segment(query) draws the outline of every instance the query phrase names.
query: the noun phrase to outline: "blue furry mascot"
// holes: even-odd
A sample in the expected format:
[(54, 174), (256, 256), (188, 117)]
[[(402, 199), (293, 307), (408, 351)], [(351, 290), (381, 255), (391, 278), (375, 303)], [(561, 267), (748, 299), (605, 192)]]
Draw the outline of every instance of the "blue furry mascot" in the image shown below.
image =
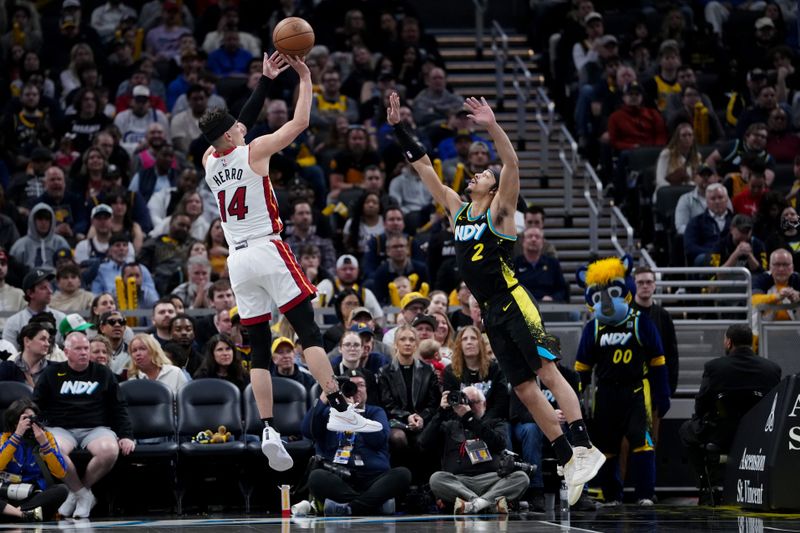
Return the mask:
[(649, 318), (630, 306), (635, 293), (635, 285), (631, 273), (633, 260), (627, 255), (622, 258), (613, 257), (601, 259), (579, 269), (576, 275), (578, 284), (585, 289), (586, 304), (594, 311), (594, 318), (584, 326), (574, 369), (579, 372), (583, 386), (590, 384), (593, 370), (596, 382), (593, 406), (594, 442), (608, 459), (599, 475), (606, 503), (622, 502), (623, 482), (620, 478), (618, 457), (623, 437), (627, 437), (632, 452), (631, 469), (635, 475), (636, 500), (641, 505), (653, 505), (655, 478), (655, 454), (651, 435), (654, 411), (663, 416), (670, 407), (668, 377), (662, 343), (657, 330)]

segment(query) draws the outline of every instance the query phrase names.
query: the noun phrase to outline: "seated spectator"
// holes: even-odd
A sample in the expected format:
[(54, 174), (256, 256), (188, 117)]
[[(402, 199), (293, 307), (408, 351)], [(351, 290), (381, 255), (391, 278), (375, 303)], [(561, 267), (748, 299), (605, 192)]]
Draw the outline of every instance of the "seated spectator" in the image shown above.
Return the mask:
[(367, 284), (373, 291), (375, 295), (382, 304), (386, 305), (390, 304), (389, 291), (389, 283), (397, 277), (402, 276), (408, 277), (412, 276), (416, 279), (411, 285), (411, 290), (420, 290), (423, 284), (429, 281), (427, 267), (424, 263), (413, 260), (410, 256), (410, 244), (408, 238), (402, 234), (393, 234), (386, 237), (387, 258), (372, 275)]
[(55, 266), (52, 259), (55, 252), (62, 248), (70, 248), (68, 243), (62, 236), (55, 234), (56, 224), (55, 213), (51, 207), (44, 203), (39, 203), (32, 207), (28, 219), (28, 233), (13, 244), (9, 251), (10, 255), (14, 257), (16, 261), (32, 269), (37, 268), (55, 272)]
[(231, 5), (227, 5), (222, 11), (217, 29), (211, 31), (206, 34), (202, 44), (202, 50), (209, 54), (218, 48), (222, 43), (226, 31), (237, 31), (242, 47), (257, 57), (262, 51), (261, 40), (253, 34), (239, 30), (239, 24), (240, 20), (238, 7)]
[(368, 308), (376, 322), (382, 323), (384, 315), (383, 310), (373, 292), (369, 289), (358, 284), (359, 276), (359, 262), (354, 256), (346, 254), (339, 257), (336, 261), (336, 267), (334, 279), (330, 280), (323, 280), (317, 287), (317, 297), (313, 302), (316, 307), (325, 307), (330, 305), (334, 296), (338, 293), (347, 288), (353, 289), (357, 293), (362, 305)]
[(185, 94), (187, 99), (189, 108), (172, 116), (170, 123), (170, 139), (176, 150), (186, 153), (188, 153), (191, 142), (201, 136), (201, 131), (199, 127), (199, 119), (205, 113), (208, 108), (208, 95), (200, 84), (194, 84), (189, 87)]
[[(165, 0), (161, 5), (161, 11), (160, 24), (149, 27), (144, 23), (145, 17), (145, 8), (140, 15), (140, 25), (148, 30), (145, 39), (147, 54), (158, 62), (178, 61), (180, 56), (180, 42), (182, 35), (191, 34), (191, 30), (186, 25), (188, 21), (182, 16), (186, 11), (182, 11), (178, 3), (172, 0)], [(157, 3), (155, 10), (158, 11)]]
[(572, 48), (572, 61), (575, 73), (580, 72), (587, 63), (593, 61), (598, 61), (598, 50), (604, 44), (599, 40), (604, 34), (604, 21), (602, 15), (594, 10), (585, 15), (582, 20), (582, 24), (585, 34), (585, 38), (575, 43)]
[(780, 229), (775, 233), (767, 237), (765, 243), (768, 253), (780, 248), (790, 250), (793, 256), (793, 261), (796, 272), (800, 267), (800, 231), (797, 230), (800, 225), (800, 219), (794, 207), (789, 206), (782, 209), (780, 220)]
[[(347, 369), (359, 368), (368, 371), (375, 381), (377, 385), (377, 377), (381, 368), (390, 362), (390, 357), (385, 353), (389, 351), (382, 342), (375, 339), (374, 329), (366, 322), (360, 322), (353, 318), (350, 328), (341, 337), (338, 348), (334, 350), (329, 354), (335, 375), (343, 375)], [(363, 313), (364, 308), (356, 308), (350, 316), (366, 317)], [(356, 343), (352, 333), (358, 335), (358, 352), (356, 348)], [(349, 339), (350, 344), (343, 350), (345, 338)], [(357, 313), (354, 311), (362, 311)]]
[(341, 114), (345, 115), (348, 123), (353, 124), (358, 122), (359, 110), (357, 102), (341, 93), (341, 74), (335, 70), (328, 70), (322, 73), (322, 89), (320, 93), (316, 94), (312, 100), (312, 105), (310, 119), (310, 126), (317, 134), (323, 137), (329, 133), (335, 126), (336, 117)]
[(159, 344), (151, 335), (144, 333), (136, 334), (129, 345), (130, 357), (131, 361), (127, 369), (127, 379), (146, 379), (161, 382), (176, 395), (181, 387), (188, 381), (186, 374), (177, 367), (172, 365)]
[(310, 495), (324, 504), (325, 516), (384, 514), (394, 514), (395, 500), (406, 494), (411, 481), (411, 474), (407, 467), (390, 467), (390, 426), (385, 412), (368, 397), (366, 378), (360, 370), (348, 371), (348, 378), (356, 387), (355, 395), (347, 399), (363, 411), (365, 418), (382, 423), (383, 431), (375, 433), (354, 433), (345, 435), (350, 451), (345, 459), (339, 452), (342, 445), (341, 436), (326, 428), (330, 408), (325, 393), (321, 394), (320, 399), (306, 414), (302, 424), (304, 436), (314, 440), (316, 453), (329, 463), (336, 462), (352, 474), (346, 479), (323, 468), (318, 468), (311, 471), (308, 481)]
[[(438, 342), (440, 346), (438, 350), (440, 360), (449, 364), (452, 356), (455, 345), (455, 331), (446, 312), (444, 311), (432, 310), (429, 306), (428, 313), (437, 321), (437, 326), (434, 332), (434, 339)], [(435, 296), (432, 293), (432, 303)]]
[(380, 166), (382, 163), (377, 153), (369, 146), (368, 131), (361, 125), (350, 125), (346, 137), (344, 149), (335, 154), (329, 165), (329, 199), (338, 199), (342, 189), (350, 189), (354, 187), (360, 187), (363, 183), (366, 168), (370, 166)]
[(656, 174), (655, 191), (653, 197), (655, 202), (657, 190), (669, 185), (685, 185), (690, 184), (693, 177), (702, 164), (702, 160), (694, 136), (694, 131), (691, 125), (687, 123), (681, 123), (675, 129), (666, 147), (659, 155), (656, 167)]
[(734, 213), (747, 215), (754, 218), (758, 212), (758, 208), (762, 198), (768, 190), (765, 174), (765, 168), (759, 161), (752, 161), (749, 165), (749, 174), (746, 180), (746, 185), (743, 190), (733, 196), (732, 201)]
[(130, 362), (129, 345), (124, 338), (127, 330), (126, 322), (122, 314), (119, 311), (113, 310), (102, 313), (98, 320), (98, 329), (101, 335), (108, 339), (110, 348), (107, 365), (115, 375), (122, 375)]
[(188, 252), (195, 240), (190, 234), (192, 220), (188, 214), (176, 213), (170, 218), (168, 233), (148, 238), (136, 259), (152, 272), (156, 288), (160, 294), (167, 294), (182, 282), (181, 268), (188, 257)]
[(508, 382), (496, 361), (490, 359), (479, 330), (473, 326), (467, 326), (460, 330), (455, 340), (451, 363), (444, 371), (442, 388), (446, 391), (459, 391), (471, 386), (482, 392), (485, 399), (486, 415), (487, 419), (494, 419), (507, 420), (509, 413), (509, 401)]
[[(132, 261), (131, 254), (132, 245), (129, 240), (129, 235), (122, 233), (113, 233), (109, 239), (107, 252), (104, 260), (97, 265), (93, 273), (91, 268), (85, 275), (91, 287), (91, 291), (96, 294), (107, 292), (113, 294), (117, 298), (115, 277), (123, 275), (123, 270), (125, 265)], [(149, 270), (145, 268), (142, 272), (144, 278), (152, 280)]]
[(467, 325), (472, 325), (473, 321), (470, 312), (470, 301), (471, 293), (465, 283), (462, 280), (457, 287), (457, 297), (460, 308), (449, 314), (449, 319), (456, 331)]
[[(714, 150), (706, 159), (705, 164), (714, 169), (718, 175), (723, 176), (738, 171), (747, 154), (750, 161), (757, 160), (766, 166), (765, 174), (769, 185), (775, 177), (772, 168), (774, 161), (772, 157), (766, 150), (766, 144), (768, 136), (767, 126), (763, 123), (754, 123), (748, 127), (743, 137), (729, 142)], [(733, 190), (728, 189), (731, 197), (740, 191), (735, 185)]]
[(130, 103), (130, 107), (118, 113), (114, 119), (114, 124), (122, 134), (121, 146), (132, 156), (144, 140), (148, 127), (154, 123), (160, 124), (166, 132), (170, 125), (166, 116), (161, 110), (151, 108), (150, 97), (151, 93), (149, 88), (144, 85), (136, 85), (132, 91), (133, 98)]
[(158, 192), (163, 189), (175, 186), (177, 182), (178, 170), (173, 166), (174, 156), (174, 150), (170, 145), (165, 144), (156, 149), (154, 156), (155, 162), (145, 168), (141, 168), (133, 177), (128, 187), (128, 190), (139, 194), (145, 203), (149, 201), (153, 194)]
[[(64, 456), (67, 468), (64, 480), (71, 493), (59, 509), (59, 513), (66, 517), (87, 518), (96, 502), (91, 487), (112, 469), (120, 452), (124, 455), (131, 453), (135, 447), (126, 403), (121, 393), (116, 379), (109, 368), (89, 361), (89, 341), (81, 331), (68, 334), (64, 345), (67, 361), (49, 366), (40, 378), (34, 391), (34, 400), (39, 406)], [(74, 465), (68, 456), (78, 446), (89, 451), (92, 457), (87, 466), (83, 478), (79, 478)], [(78, 397), (78, 390), (84, 391)]]
[(6, 152), (11, 158), (12, 170), (22, 170), (32, 158), (34, 150), (39, 147), (52, 148), (52, 140), (57, 126), (58, 117), (54, 117), (49, 108), (42, 100), (40, 88), (29, 80), (23, 87), (20, 98), (12, 100), (10, 107), (10, 112), (4, 114), (0, 128), (3, 132)]
[(219, 48), (209, 53), (207, 63), (208, 69), (214, 73), (221, 77), (244, 77), (248, 71), (249, 65), (253, 58), (252, 54), (242, 46), (238, 30), (225, 30)]
[[(138, 308), (149, 308), (160, 298), (155, 288), (154, 281), (144, 266), (135, 262), (125, 264), (123, 268), (121, 276), (126, 288), (129, 279), (133, 278), (135, 281), (135, 302)], [(128, 300), (128, 305), (132, 307), (133, 303)], [(116, 297), (120, 298), (119, 293)], [(127, 298), (131, 298), (128, 294)]]
[(656, 109), (643, 106), (643, 93), (639, 83), (634, 81), (625, 86), (623, 93), (623, 106), (611, 114), (608, 123), (608, 131), (610, 144), (613, 149), (619, 151), (633, 149), (642, 146), (661, 146), (667, 143), (667, 133), (663, 119)]
[(0, 381), (15, 381), (25, 383), (32, 387), (34, 387), (45, 368), (50, 364), (55, 364), (46, 358), (49, 354), (51, 342), (55, 342), (55, 338), (51, 338), (49, 326), (38, 322), (32, 322), (23, 327), (19, 335), (19, 344), (22, 352), (12, 361), (8, 360), (0, 362)]
[(154, 338), (159, 341), (163, 348), (166, 343), (172, 340), (171, 333), (171, 324), (177, 313), (175, 305), (169, 297), (161, 297), (153, 307), (151, 320)]
[(72, 244), (83, 238), (88, 229), (89, 222), (84, 204), (84, 199), (74, 192), (67, 190), (64, 172), (59, 166), (51, 166), (45, 171), (44, 180), (44, 193), (29, 204), (30, 207), (40, 203), (48, 204), (52, 209), (55, 217), (55, 233), (61, 236)]
[(752, 279), (752, 288), (753, 294), (751, 298), (752, 303), (760, 312), (762, 320), (770, 321), (791, 320), (796, 320), (797, 311), (793, 309), (769, 310), (765, 309), (759, 310), (758, 306), (765, 304), (769, 305), (786, 304), (800, 304), (800, 275), (794, 271), (793, 258), (790, 251), (783, 249), (777, 249), (770, 254), (769, 265), (769, 271), (761, 273)]
[(514, 270), (517, 278), (522, 285), (529, 290), (538, 302), (569, 302), (568, 286), (561, 270), (560, 262), (555, 257), (544, 255), (544, 237), (542, 229), (535, 227), (527, 227), (524, 232), (522, 254), (517, 256), (514, 260)]
[(782, 107), (776, 107), (771, 110), (767, 120), (768, 130), (768, 136), (766, 150), (774, 159), (779, 164), (787, 164), (793, 162), (795, 157), (800, 151), (800, 137), (794, 132), (790, 130), (789, 118), (787, 113)]
[(88, 311), (94, 298), (94, 294), (81, 288), (81, 279), (79, 267), (73, 263), (67, 263), (59, 268), (56, 273), (56, 278), (57, 289), (51, 299), (51, 305), (56, 309), (65, 313), (75, 312), (80, 313)]
[[(75, 248), (75, 263), (86, 266), (89, 261), (97, 265), (105, 259), (110, 244), (110, 240), (113, 232), (112, 223), (113, 210), (108, 204), (98, 204), (91, 209), (91, 235), (80, 241)], [(129, 253), (129, 259), (133, 260), (133, 247), (131, 246)]]
[[(4, 249), (0, 248), (0, 311), (15, 313), (24, 309), (26, 306), (25, 294), (21, 289), (11, 285), (7, 282), (7, 277), (9, 273), (9, 259), (8, 255)], [(6, 322), (6, 318), (0, 318), (0, 328), (3, 328)]]
[(352, 310), (364, 305), (360, 291), (353, 288), (345, 288), (335, 294), (330, 303), (330, 307), (333, 307), (338, 322), (326, 329), (323, 335), (323, 347), (327, 353), (332, 351), (338, 344), (343, 334), (349, 327), (352, 321)]
[(716, 183), (706, 187), (705, 196), (707, 208), (703, 213), (690, 219), (684, 232), (684, 250), (689, 266), (708, 266), (711, 262), (711, 254), (715, 244), (727, 234), (733, 214), (728, 207), (729, 202), (727, 191), (722, 184)]
[(486, 397), (477, 387), (468, 387), (461, 391), (466, 401), (453, 405), (448, 401), (449, 391), (444, 391), (441, 396), (438, 409), (430, 424), (424, 429), (419, 440), (422, 447), (427, 453), (435, 453), (441, 457), (442, 470), (434, 473), (430, 479), (430, 485), (435, 497), (454, 507), (454, 514), (477, 514), (485, 511), (500, 514), (508, 514), (508, 501), (518, 499), (528, 488), (530, 480), (523, 471), (515, 471), (502, 478), (497, 472), (501, 455), (507, 446), (507, 422), (503, 419), (493, 419), (486, 415)]
[(426, 314), (424, 311), (416, 316), (411, 323), (411, 325), (417, 333), (418, 341), (429, 340), (434, 339), (434, 334), (438, 325), (435, 318)]
[(172, 352), (173, 359), (171, 361), (174, 365), (186, 371), (188, 376), (192, 376), (197, 370), (202, 363), (203, 358), (195, 342), (195, 326), (192, 317), (184, 313), (174, 315), (170, 320), (169, 325), (169, 339), (181, 348), (177, 353)]
[(210, 278), (211, 272), (211, 266), (207, 258), (200, 256), (189, 257), (187, 264), (187, 269), (188, 281), (177, 286), (172, 292), (184, 301), (190, 309), (197, 309), (210, 307), (207, 297), (211, 284)]
[(389, 194), (397, 203), (404, 215), (407, 227), (414, 233), (428, 221), (432, 212), (432, 196), (411, 165), (405, 165), (401, 173), (393, 178), (389, 185)]
[[(387, 259), (386, 240), (386, 235), (391, 234), (400, 233), (408, 235), (405, 231), (405, 222), (403, 216), (403, 212), (401, 208), (393, 204), (383, 211), (383, 223), (384, 233), (370, 238), (367, 243), (366, 251), (363, 258), (363, 270), (366, 272), (375, 272), (380, 264)], [(420, 248), (419, 241), (410, 236), (408, 237), (411, 243), (411, 256), (413, 260), (425, 262), (426, 257)]]
[(270, 367), (271, 376), (282, 377), (296, 381), (305, 387), (309, 392), (316, 382), (313, 376), (307, 371), (299, 367), (295, 362), (295, 346), (291, 339), (284, 337), (278, 337), (272, 343), (271, 351), (272, 355), (272, 363)]
[(657, 110), (662, 113), (666, 111), (668, 101), (671, 95), (679, 93), (681, 89), (678, 79), (678, 69), (681, 65), (679, 43), (671, 39), (667, 39), (660, 44), (659, 51), (659, 70), (654, 76), (643, 81), (643, 90), (647, 98), (649, 105), (654, 105)]
[(235, 298), (228, 279), (221, 279), (209, 284), (206, 289), (204, 299), (207, 303), (206, 307), (214, 310), (215, 314), (197, 318), (196, 325), (196, 340), (199, 346), (205, 346), (206, 342), (214, 335), (218, 333), (229, 333), (229, 331), (222, 331), (218, 329), (218, 315), (221, 311), (225, 311), (226, 320), (229, 326), (230, 317), (229, 313), (230, 309), (236, 305)]
[[(52, 433), (32, 420), (41, 418), (41, 411), (34, 402), (27, 398), (14, 401), (6, 410), (3, 417), (5, 430), (0, 437), (0, 472), (7, 474), (20, 476), (23, 483), (32, 483), (37, 491), (27, 498), (10, 503), (0, 498), (0, 512), (3, 516), (2, 521), (27, 522), (38, 522), (55, 520), (56, 511), (67, 498), (69, 491), (65, 484), (51, 484), (52, 478), (63, 479), (66, 473), (66, 461)], [(47, 468), (46, 474), (41, 468)], [(30, 460), (33, 456), (38, 460)]]
[(25, 276), (22, 286), (24, 298), (28, 303), (26, 307), (7, 319), (3, 331), (3, 339), (12, 344), (16, 350), (22, 349), (18, 342), (18, 335), (21, 330), (36, 315), (43, 313), (50, 313), (54, 318), (54, 323), (59, 323), (65, 316), (63, 312), (50, 308), (52, 294), (51, 283), (55, 276), (51, 273), (40, 269), (34, 269)]
[(394, 464), (414, 464), (412, 456), (418, 452), (417, 439), (420, 433), (434, 416), (439, 396), (438, 380), (432, 368), (415, 358), (418, 345), (417, 332), (409, 325), (402, 325), (397, 328), (394, 339), (394, 350), (392, 362), (382, 368), (379, 378), (380, 402), (387, 414), (390, 421), (391, 430), (389, 438), (391, 457)]
[(107, 366), (110, 361), (110, 357), (112, 350), (110, 340), (102, 334), (98, 334), (90, 339), (90, 361), (106, 366)]
[(299, 200), (293, 203), (291, 220), (292, 224), (292, 233), (285, 240), (295, 255), (299, 255), (300, 248), (305, 245), (314, 245), (319, 249), (320, 253), (321, 266), (325, 271), (332, 271), (336, 263), (336, 252), (331, 239), (319, 236), (313, 223), (313, 211), (312, 206), (307, 200)]
[(745, 267), (754, 274), (760, 273), (767, 268), (767, 261), (764, 243), (752, 235), (753, 224), (752, 218), (746, 215), (738, 214), (731, 219), (729, 230), (713, 247), (711, 253), (711, 266), (718, 267)]
[(29, 213), (29, 205), (37, 199), (44, 191), (45, 172), (53, 166), (53, 155), (51, 150), (43, 147), (37, 147), (30, 153), (30, 159), (20, 172), (12, 173), (10, 180), (5, 187), (6, 199), (16, 205), (17, 213), (9, 213), (15, 217), (27, 217)]
[(218, 334), (212, 336), (205, 345), (203, 362), (193, 376), (194, 379), (214, 378), (226, 380), (234, 384), (243, 392), (250, 380), (249, 375), (242, 362), (240, 351), (230, 337), (224, 334)]
[(776, 87), (769, 83), (758, 88), (752, 105), (747, 107), (741, 114), (738, 119), (736, 126), (736, 134), (737, 138), (741, 138), (749, 126), (755, 123), (767, 124), (772, 111), (778, 108), (778, 102), (776, 98)]
[(695, 409), (691, 420), (684, 422), (679, 431), (681, 441), (687, 449), (690, 463), (698, 476), (701, 489), (700, 503), (708, 502), (710, 496), (704, 487), (715, 486), (719, 483), (720, 473), (712, 472), (711, 479), (708, 479), (704, 447), (707, 443), (713, 443), (719, 446), (721, 453), (726, 453), (731, 445), (739, 421), (728, 420), (724, 428), (718, 423), (717, 412), (715, 407), (718, 395), (725, 392), (756, 391), (765, 395), (779, 383), (781, 378), (781, 367), (774, 362), (756, 355), (753, 351), (753, 335), (750, 326), (745, 324), (735, 324), (728, 327), (725, 334), (724, 345), (726, 355), (711, 360), (705, 363), (700, 389), (695, 398)]
[(446, 74), (443, 69), (436, 67), (429, 71), (425, 80), (426, 88), (421, 91), (414, 97), (413, 112), (414, 119), (419, 126), (424, 128), (439, 120), (446, 120), (449, 113), (459, 111), (465, 102), (462, 97), (447, 90)]
[(674, 217), (674, 221), (675, 229), (679, 235), (683, 235), (690, 220), (706, 211), (707, 207), (706, 198), (706, 191), (708, 186), (719, 181), (719, 176), (714, 173), (713, 169), (704, 165), (701, 165), (694, 170), (693, 181), (695, 188), (691, 191), (685, 193), (679, 198), (675, 208)]
[(400, 312), (396, 318), (397, 327), (391, 329), (385, 332), (383, 337), (383, 341), (387, 346), (394, 347), (395, 343), (395, 335), (399, 330), (400, 326), (412, 324), (417, 315), (424, 313), (430, 303), (429, 299), (417, 291), (406, 294), (400, 301)]
[(359, 257), (363, 256), (367, 249), (369, 240), (384, 233), (384, 227), (382, 215), (381, 197), (379, 193), (364, 191), (353, 207), (351, 215), (345, 223), (342, 231), (342, 235), (346, 251)]

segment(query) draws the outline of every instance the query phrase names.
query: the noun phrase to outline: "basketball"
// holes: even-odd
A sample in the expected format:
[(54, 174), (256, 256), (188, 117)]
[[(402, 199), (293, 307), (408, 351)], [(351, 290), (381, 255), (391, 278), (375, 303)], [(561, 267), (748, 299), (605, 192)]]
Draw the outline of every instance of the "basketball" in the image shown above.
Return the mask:
[(311, 49), (314, 45), (315, 38), (313, 29), (307, 21), (298, 17), (288, 17), (277, 24), (274, 29), (273, 34), (273, 42), (277, 50), (282, 54), (289, 56), (305, 56)]

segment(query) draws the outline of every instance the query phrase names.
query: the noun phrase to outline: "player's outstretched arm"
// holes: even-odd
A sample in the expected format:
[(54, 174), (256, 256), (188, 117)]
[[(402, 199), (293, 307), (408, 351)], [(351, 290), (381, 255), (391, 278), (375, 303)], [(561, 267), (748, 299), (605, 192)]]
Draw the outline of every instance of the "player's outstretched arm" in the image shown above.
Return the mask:
[(501, 171), (500, 182), (497, 195), (503, 205), (513, 210), (516, 206), (520, 188), (519, 179), (519, 159), (507, 134), (499, 125), (491, 108), (482, 96), (480, 100), (470, 97), (465, 102), (465, 106), (469, 112), (469, 116), (476, 124), (486, 127), (494, 143), (503, 166)]
[(261, 159), (279, 151), (291, 144), (298, 135), (308, 128), (309, 124), (312, 96), (312, 85), (310, 72), (303, 58), (282, 56), (284, 60), (298, 73), (300, 80), (298, 98), (295, 107), (293, 118), (273, 133), (257, 137), (250, 144), (251, 159)]
[(249, 130), (253, 127), (257, 120), (266, 99), (270, 84), (270, 80), (274, 80), (278, 75), (290, 66), (283, 57), (277, 51), (269, 56), (264, 52), (262, 67), (262, 75), (253, 91), (241, 111), (238, 120)]
[(390, 98), (390, 106), (387, 110), (387, 122), (393, 127), (398, 141), (406, 157), (432, 195), (435, 201), (444, 207), (452, 216), (461, 208), (462, 202), (458, 194), (440, 181), (424, 148), (417, 138), (413, 135), (408, 127), (400, 119), (400, 99), (398, 93), (391, 93)]

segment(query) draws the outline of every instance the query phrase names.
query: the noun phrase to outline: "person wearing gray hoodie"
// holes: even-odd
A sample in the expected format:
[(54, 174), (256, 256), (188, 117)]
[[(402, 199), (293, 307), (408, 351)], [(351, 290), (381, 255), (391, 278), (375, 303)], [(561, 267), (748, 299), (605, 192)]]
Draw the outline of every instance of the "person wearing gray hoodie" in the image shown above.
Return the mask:
[(18, 240), (11, 248), (9, 253), (20, 263), (31, 269), (36, 268), (55, 273), (55, 266), (53, 262), (53, 257), (56, 251), (62, 248), (70, 248), (69, 244), (62, 236), (55, 234), (55, 216), (51, 207), (44, 203), (38, 203), (31, 209), (28, 219), (28, 230), (26, 235)]

